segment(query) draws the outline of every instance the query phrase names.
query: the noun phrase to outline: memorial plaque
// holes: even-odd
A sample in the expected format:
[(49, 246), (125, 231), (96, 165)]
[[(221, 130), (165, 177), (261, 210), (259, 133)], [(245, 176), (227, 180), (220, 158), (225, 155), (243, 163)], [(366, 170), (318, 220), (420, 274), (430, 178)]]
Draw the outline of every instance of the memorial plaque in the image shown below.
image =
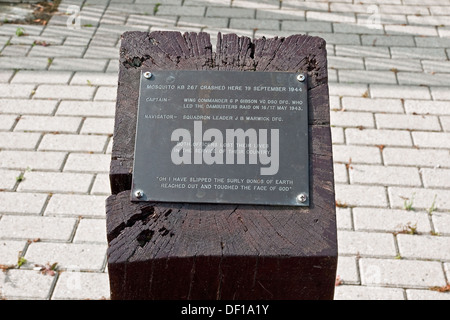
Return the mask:
[(141, 72), (131, 201), (191, 202), (304, 206), (309, 206), (308, 110), (306, 74), (286, 72), (195, 71), (149, 71)]

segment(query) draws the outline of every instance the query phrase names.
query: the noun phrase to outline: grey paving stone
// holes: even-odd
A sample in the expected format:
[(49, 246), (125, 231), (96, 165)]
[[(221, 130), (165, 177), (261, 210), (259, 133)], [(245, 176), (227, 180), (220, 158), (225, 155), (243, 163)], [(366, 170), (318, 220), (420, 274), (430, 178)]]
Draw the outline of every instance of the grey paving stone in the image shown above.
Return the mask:
[(162, 5), (158, 7), (158, 11), (156, 13), (157, 16), (164, 16), (166, 15), (171, 16), (175, 15), (180, 16), (196, 16), (200, 17), (204, 16), (206, 8), (207, 7), (197, 6), (185, 6), (181, 7), (177, 6), (173, 6), (162, 4)]
[(336, 207), (336, 211), (337, 229), (340, 230), (352, 230), (353, 226), (351, 210), (350, 208), (344, 208)]
[(397, 72), (397, 76), (399, 84), (411, 85), (434, 86), (442, 86), (446, 87), (450, 80), (450, 74), (444, 73), (419, 73), (401, 72)]
[(450, 73), (450, 61), (429, 60), (421, 60), (422, 63), (424, 71), (427, 72), (433, 73), (434, 72), (443, 72)]
[(334, 24), (333, 22), (333, 31), (337, 33), (345, 33), (366, 34), (383, 34), (384, 30), (382, 25), (372, 24), (350, 23), (339, 23), (335, 22)]
[(450, 167), (449, 151), (447, 150), (424, 149), (408, 148), (399, 148), (387, 147), (383, 149), (383, 157), (385, 165), (405, 165), (427, 167)]
[(10, 35), (15, 37), (16, 36), (16, 32), (18, 28), (22, 28), (24, 33), (22, 36), (35, 36), (40, 35), (45, 26), (40, 25), (32, 25), (10, 24), (4, 24), (0, 26), (0, 35)]
[(325, 39), (328, 44), (345, 45), (357, 45), (361, 44), (360, 37), (359, 35), (355, 34), (332, 33), (318, 32), (308, 32), (308, 35), (321, 37), (321, 38)]
[(346, 166), (343, 164), (334, 164), (334, 178), (336, 183), (348, 183), (348, 176)]
[(339, 96), (349, 96), (362, 97), (363, 95), (367, 95), (369, 92), (367, 84), (360, 84), (334, 83), (330, 83), (329, 86), (329, 93), (330, 95)]
[(440, 118), (439, 116), (441, 124), (444, 131), (450, 131), (450, 116), (441, 116)]
[(102, 152), (104, 148), (107, 141), (107, 137), (98, 135), (82, 135), (50, 134), (46, 134), (42, 139), (38, 149), (41, 151), (62, 151), (85, 152)]
[(24, 131), (47, 132), (54, 132), (75, 133), (78, 129), (81, 123), (81, 118), (75, 117), (61, 117), (43, 116), (25, 115), (20, 118), (15, 128), (15, 131)]
[(450, 101), (450, 91), (445, 87), (430, 87), (431, 93), (434, 100), (445, 100)]
[(331, 127), (331, 130), (332, 140), (334, 144), (341, 144), (345, 143), (345, 139), (344, 130), (343, 128), (335, 127)]
[(388, 205), (387, 200), (386, 192), (384, 187), (380, 186), (366, 186), (354, 185), (336, 184), (335, 188), (336, 196), (336, 202), (342, 205), (353, 206), (385, 207)]
[(5, 215), (0, 221), (0, 234), (3, 239), (27, 239), (54, 240), (67, 241), (71, 238), (75, 225), (76, 219), (72, 218), (46, 217), (35, 216)]
[(387, 25), (383, 28), (386, 32), (386, 34), (399, 35), (404, 35), (408, 34), (416, 36), (418, 35), (421, 36), (438, 36), (438, 34), (436, 28), (431, 26), (422, 26), (400, 25)]
[(414, 144), (417, 146), (427, 148), (445, 148), (450, 149), (450, 133), (444, 132), (412, 132), (412, 136), (414, 140)]
[(330, 9), (329, 8), (328, 4), (324, 2), (306, 1), (305, 2), (296, 0), (283, 0), (281, 4), (282, 5), (282, 9), (291, 9), (306, 10), (323, 11), (327, 11)]
[(450, 40), (447, 35), (447, 37), (446, 38), (432, 37), (423, 37), (419, 36), (418, 38), (416, 35), (415, 39), (416, 45), (419, 47), (432, 48), (446, 48), (450, 47)]
[(389, 58), (383, 61), (389, 61), (390, 56), (389, 47), (378, 47), (358, 45), (348, 45), (338, 44), (334, 47), (336, 47), (336, 55), (339, 56), (365, 57), (366, 57)]
[(115, 102), (111, 102), (97, 101), (94, 102), (90, 101), (77, 101), (65, 100), (60, 102), (56, 115), (67, 116), (87, 116), (110, 117), (114, 117), (115, 113)]
[(105, 59), (103, 58), (110, 59), (118, 59), (119, 57), (119, 49), (115, 47), (101, 46), (96, 45), (91, 43), (91, 44), (84, 54), (84, 58)]
[(13, 37), (9, 40), (11, 44), (26, 45), (59, 45), (63, 44), (65, 38), (61, 36), (46, 37), (38, 36), (33, 36), (29, 36)]
[(0, 292), (5, 299), (15, 300), (16, 299), (48, 299), (52, 285), (55, 279), (53, 276), (49, 276), (43, 275), (36, 271), (32, 270), (24, 270), (14, 269), (7, 272), (8, 273), (0, 272)]
[(377, 127), (381, 129), (406, 129), (410, 130), (433, 131), (440, 131), (441, 129), (437, 116), (420, 115), (416, 115), (388, 114), (376, 114), (375, 117), (377, 123)]
[(448, 24), (448, 22), (450, 18), (450, 16), (435, 16), (437, 15), (429, 16), (424, 16), (408, 15), (407, 18), (409, 24), (416, 25), (425, 25), (436, 26)]
[(354, 13), (348, 12), (329, 12), (311, 11), (307, 11), (306, 14), (306, 19), (309, 21), (325, 21), (336, 22), (351, 23), (356, 22), (356, 18)]
[(331, 111), (330, 121), (331, 125), (335, 126), (348, 127), (355, 127), (374, 128), (374, 121), (372, 113), (362, 112), (340, 111)]
[(405, 100), (405, 109), (406, 113), (413, 114), (412, 113), (425, 115), (429, 114), (440, 115), (450, 115), (450, 110), (448, 101), (434, 101), (412, 100)]
[(78, 71), (91, 71), (102, 72), (105, 70), (108, 60), (106, 59), (100, 59), (78, 58), (66, 58), (56, 57), (52, 62), (48, 70)]
[(116, 101), (117, 95), (117, 88), (115, 87), (108, 87), (104, 86), (106, 87), (99, 87), (95, 95), (94, 100), (97, 101)]
[(435, 231), (439, 234), (445, 235), (449, 235), (450, 233), (450, 214), (449, 214), (445, 212), (433, 212), (432, 216), (432, 220), (434, 225)]
[(40, 85), (37, 89), (35, 94), (35, 98), (60, 99), (83, 100), (90, 100), (93, 96), (95, 91), (94, 87), (87, 86), (83, 86), (53, 85)]
[(412, 59), (420, 59), (426, 56), (426, 59), (441, 60), (447, 60), (447, 57), (443, 48), (420, 48), (422, 47), (409, 48), (401, 47), (393, 43), (391, 49), (390, 47), (392, 58), (397, 59), (405, 59), (403, 58)]
[(0, 114), (0, 130), (5, 131), (10, 131), (16, 122), (16, 120), (17, 116), (13, 115), (6, 115)]
[(98, 195), (110, 195), (111, 193), (110, 183), (109, 176), (108, 174), (97, 174), (93, 185), (91, 190), (91, 194)]
[(400, 166), (391, 167), (371, 165), (352, 165), (349, 171), (350, 181), (353, 184), (387, 185), (388, 186), (392, 185), (409, 186), (421, 186), (421, 181), (418, 169), (410, 167), (398, 167)]
[(66, 153), (60, 152), (45, 152), (23, 151), (16, 151), (4, 150), (0, 152), (0, 167), (4, 168), (15, 169), (26, 169), (28, 168), (36, 170), (59, 170), (61, 167), (66, 156)]
[(356, 257), (352, 257), (342, 256), (338, 258), (338, 261), (337, 272), (336, 272), (340, 279), (344, 284), (359, 283), (359, 279), (357, 263)]
[(359, 231), (376, 232), (401, 232), (409, 225), (417, 228), (417, 232), (424, 233), (429, 233), (431, 230), (430, 222), (428, 218), (428, 213), (424, 211), (413, 211), (388, 209), (372, 208), (361, 208), (353, 208), (353, 217), (355, 230)]
[(389, 98), (418, 99), (422, 99), (426, 100), (431, 98), (430, 93), (428, 88), (419, 86), (409, 86), (401, 85), (403, 86), (398, 86), (379, 84), (371, 84), (370, 89), (372, 97), (377, 98)]
[(337, 56), (335, 57), (328, 57), (328, 64), (329, 68), (338, 69), (352, 69), (352, 71), (356, 69), (360, 69), (363, 70), (364, 68), (364, 62), (362, 58), (358, 57), (341, 57)]
[(76, 243), (89, 242), (106, 243), (106, 223), (105, 219), (80, 219), (75, 235), (73, 242)]
[(332, 32), (332, 25), (330, 22), (312, 21), (304, 22), (306, 21), (297, 21), (285, 20), (287, 21), (282, 21), (282, 25), (281, 30), (289, 30), (301, 32)]
[(58, 270), (69, 270), (78, 269), (81, 271), (102, 271), (106, 255), (107, 244), (85, 243), (81, 244), (65, 243), (35, 242), (37, 243), (31, 243), (24, 257), (31, 263), (45, 264), (46, 262), (52, 263), (58, 263)]
[(262, 20), (267, 19), (275, 19), (284, 21), (291, 20), (300, 21), (305, 20), (305, 11), (301, 10), (294, 10), (290, 9), (286, 10), (274, 9), (258, 9), (257, 7), (256, 14), (256, 19)]
[(0, 169), (0, 189), (9, 190), (13, 190), (17, 182), (17, 178), (21, 175), (21, 171), (16, 170), (12, 170)]
[(15, 45), (11, 44), (9, 45), (4, 47), (4, 48), (1, 52), (2, 56), (13, 56), (18, 58), (19, 57), (25, 57), (28, 53), (30, 51), (31, 47), (30, 45)]
[(59, 277), (52, 295), (52, 300), (79, 300), (90, 299), (94, 300), (105, 299), (109, 299), (110, 295), (109, 282), (108, 273), (97, 273), (83, 272), (69, 271), (61, 273)]
[(45, 211), (45, 216), (73, 216), (77, 217), (81, 216), (86, 217), (105, 217), (105, 203), (106, 197), (104, 196), (97, 195), (53, 194), (49, 201)]
[(421, 171), (425, 187), (431, 188), (435, 187), (440, 188), (450, 188), (450, 169), (430, 168), (422, 168)]
[(76, 72), (70, 82), (71, 85), (91, 85), (99, 86), (103, 85), (110, 86), (117, 86), (118, 78), (116, 74), (109, 73), (89, 72)]
[(34, 46), (31, 50), (28, 55), (31, 57), (35, 56), (36, 57), (60, 57), (81, 58), (86, 50), (86, 48), (79, 46), (59, 45), (61, 46), (55, 45), (49, 46)]
[[(185, 0), (183, 5), (190, 6), (218, 6), (222, 7), (231, 6), (231, 0)], [(175, 4), (180, 3), (180, 0), (175, 0)], [(139, 1), (145, 1), (143, 0), (136, 0)]]
[(28, 85), (10, 84), (0, 84), (0, 98), (29, 98), (32, 94), (34, 90), (35, 86), (27, 84)]
[(396, 208), (404, 208), (405, 199), (410, 201), (413, 200), (413, 205), (411, 206), (415, 209), (423, 209), (425, 210), (431, 208), (434, 202), (436, 207), (440, 210), (450, 210), (450, 190), (442, 189), (431, 189), (417, 188), (395, 187), (389, 187), (388, 190), (391, 207)]
[(450, 246), (450, 237), (442, 236), (420, 235), (416, 235), (398, 234), (397, 239), (400, 255), (404, 258), (408, 258), (438, 260), (450, 260), (450, 252), (448, 249)]
[(19, 193), (15, 192), (0, 192), (0, 212), (5, 213), (12, 213), (33, 215), (37, 215), (41, 213), (43, 207), (47, 200), (47, 194), (41, 193), (29, 193), (23, 192)]
[(64, 172), (91, 172), (95, 173), (100, 172), (109, 172), (110, 163), (111, 161), (111, 156), (106, 154), (100, 154), (78, 153), (71, 153), (68, 157), (64, 167)]
[(17, 57), (5, 56), (0, 56), (0, 69), (17, 69), (40, 70), (46, 70), (49, 63), (48, 58), (44, 57), (38, 57), (23, 59), (18, 59)]
[(367, 111), (379, 113), (403, 113), (402, 101), (399, 99), (370, 99), (359, 97), (342, 97), (342, 105), (345, 110), (352, 111)]
[(32, 71), (22, 70), (17, 72), (14, 77), (11, 81), (11, 83), (20, 84), (24, 83), (41, 84), (67, 84), (73, 73), (70, 71), (65, 71), (61, 72), (57, 71), (53, 72), (49, 71)]
[(279, 28), (280, 24), (278, 20), (262, 20), (239, 18), (231, 18), (230, 21), (229, 27), (231, 28), (242, 29), (258, 29), (279, 30)]
[[(177, 21), (177, 17), (173, 16), (167, 16), (135, 15), (130, 15), (127, 20), (127, 25), (131, 25), (144, 24), (154, 26), (160, 26), (164, 27), (171, 26), (175, 26), (175, 25)], [(187, 17), (181, 17), (184, 19)]]
[(2, 99), (0, 105), (0, 113), (23, 114), (34, 114), (49, 115), (53, 113), (58, 102), (54, 100), (37, 100), (15, 99)]
[(35, 148), (40, 138), (41, 134), (39, 133), (32, 133), (10, 132), (0, 132), (0, 148), (9, 149), (18, 149), (29, 150)]
[[(229, 18), (207, 17), (180, 17), (176, 25), (180, 27), (186, 26), (191, 27), (198, 27), (203, 28), (208, 27), (227, 28), (229, 23)], [(229, 25), (238, 25), (243, 23), (238, 20), (242, 19), (232, 19), (233, 22)], [(258, 21), (256, 20), (249, 20), (252, 21)], [(274, 30), (278, 30), (278, 27)]]
[(372, 84), (376, 83), (387, 84), (397, 84), (397, 79), (395, 73), (388, 71), (378, 71), (356, 70), (338, 70), (339, 82), (359, 83), (363, 83)]
[[(401, 14), (380, 13), (378, 16), (379, 20), (382, 25), (391, 25), (389, 24), (400, 25), (407, 24), (407, 20), (405, 15)], [(358, 13), (356, 14), (357, 18), (357, 23), (360, 24), (372, 24), (374, 23), (374, 19), (373, 13)], [(377, 20), (375, 20), (375, 23), (377, 23)]]
[(407, 299), (410, 300), (450, 300), (450, 294), (446, 293), (443, 293), (435, 291), (427, 290), (407, 289), (406, 291)]
[(14, 240), (0, 240), (0, 265), (16, 265), (18, 261), (18, 258), (23, 250), (25, 249), (26, 241)]
[(345, 145), (333, 145), (333, 158), (334, 162), (342, 162), (350, 165), (355, 163), (378, 164), (382, 164), (380, 149), (377, 147), (355, 146)]
[(383, 233), (359, 232), (342, 230), (338, 234), (338, 249), (341, 254), (354, 254), (360, 256), (372, 256), (394, 257), (397, 255), (395, 246), (393, 234)]
[(335, 292), (334, 299), (337, 300), (404, 300), (403, 290), (399, 288), (384, 288), (380, 287), (360, 286), (356, 286), (344, 285), (336, 287)]
[(412, 146), (412, 142), (411, 138), (410, 133), (406, 131), (394, 130), (389, 130), (367, 129), (361, 130), (354, 128), (350, 128), (345, 130), (346, 139), (349, 144), (359, 145), (392, 146)]
[(422, 72), (421, 61), (417, 59), (393, 59), (375, 58), (369, 57), (365, 59), (365, 65), (368, 70), (388, 70), (393, 72), (402, 71), (413, 71)]
[(80, 133), (85, 134), (111, 134), (112, 136), (114, 129), (114, 119), (110, 118), (87, 118), (84, 122), (81, 130)]
[(408, 260), (362, 258), (360, 261), (361, 283), (365, 285), (379, 285), (399, 287), (403, 287), (428, 288), (432, 286), (441, 286), (445, 285), (445, 280), (442, 268), (440, 262), (430, 261)]
[(92, 175), (83, 173), (72, 173), (50, 172), (25, 172), (25, 179), (19, 184), (18, 189), (19, 192), (26, 191), (51, 192), (65, 192), (84, 193), (88, 192), (92, 179)]
[(414, 47), (415, 45), (413, 36), (409, 36), (401, 35), (403, 36), (389, 35), (362, 35), (361, 38), (362, 44), (368, 46), (381, 46)]
[(8, 83), (14, 74), (15, 72), (12, 70), (0, 70), (0, 83)]

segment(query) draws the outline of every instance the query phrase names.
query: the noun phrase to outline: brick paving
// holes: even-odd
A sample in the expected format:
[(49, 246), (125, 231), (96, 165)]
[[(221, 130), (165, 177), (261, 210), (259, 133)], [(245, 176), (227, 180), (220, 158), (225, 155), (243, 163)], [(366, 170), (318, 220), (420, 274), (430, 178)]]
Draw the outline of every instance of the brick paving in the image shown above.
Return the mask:
[[(286, 36), (300, 32), (322, 37), (327, 41), (338, 226), (339, 254), (338, 275), (341, 283), (336, 288), (335, 299), (450, 299), (450, 293), (442, 293), (429, 288), (447, 286), (450, 276), (450, 0), (338, 0), (332, 1), (262, 0), (170, 0), (166, 1), (148, 0), (62, 0), (58, 12), (46, 26), (24, 25), (24, 36), (15, 35), (18, 25), (4, 24), (0, 28), (0, 265), (8, 269), (0, 273), (0, 297), (7, 299), (109, 299), (106, 248), (104, 200), (109, 193), (108, 175), (114, 119), (120, 33), (129, 30), (209, 31), (214, 42), (218, 31), (254, 37)], [(57, 273), (53, 276), (39, 273), (38, 266), (57, 263)]]

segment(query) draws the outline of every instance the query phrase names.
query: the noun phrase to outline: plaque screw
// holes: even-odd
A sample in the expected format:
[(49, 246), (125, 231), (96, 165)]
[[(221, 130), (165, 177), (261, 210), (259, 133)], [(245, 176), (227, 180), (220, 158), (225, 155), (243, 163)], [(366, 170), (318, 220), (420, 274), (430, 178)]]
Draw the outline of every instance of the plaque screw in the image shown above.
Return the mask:
[(141, 190), (137, 190), (136, 192), (135, 190), (135, 194), (134, 192), (136, 198), (139, 199), (143, 197), (144, 196), (144, 192)]
[(297, 201), (303, 203), (307, 200), (307, 196), (303, 193), (299, 194), (297, 197)]
[(152, 73), (150, 72), (146, 72), (142, 75), (146, 78), (149, 79), (152, 77)]
[(305, 76), (303, 74), (299, 74), (298, 76), (297, 74), (297, 79), (299, 82), (303, 82), (305, 80)]

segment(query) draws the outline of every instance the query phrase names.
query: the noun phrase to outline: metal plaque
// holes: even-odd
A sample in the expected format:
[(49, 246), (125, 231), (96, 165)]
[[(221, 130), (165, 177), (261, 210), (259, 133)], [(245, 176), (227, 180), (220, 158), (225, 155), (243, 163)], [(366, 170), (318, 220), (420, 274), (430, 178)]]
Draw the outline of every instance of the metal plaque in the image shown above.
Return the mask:
[(308, 116), (306, 74), (279, 72), (199, 71), (149, 71), (141, 72), (131, 200), (137, 201), (188, 202), (304, 206), (309, 206)]

